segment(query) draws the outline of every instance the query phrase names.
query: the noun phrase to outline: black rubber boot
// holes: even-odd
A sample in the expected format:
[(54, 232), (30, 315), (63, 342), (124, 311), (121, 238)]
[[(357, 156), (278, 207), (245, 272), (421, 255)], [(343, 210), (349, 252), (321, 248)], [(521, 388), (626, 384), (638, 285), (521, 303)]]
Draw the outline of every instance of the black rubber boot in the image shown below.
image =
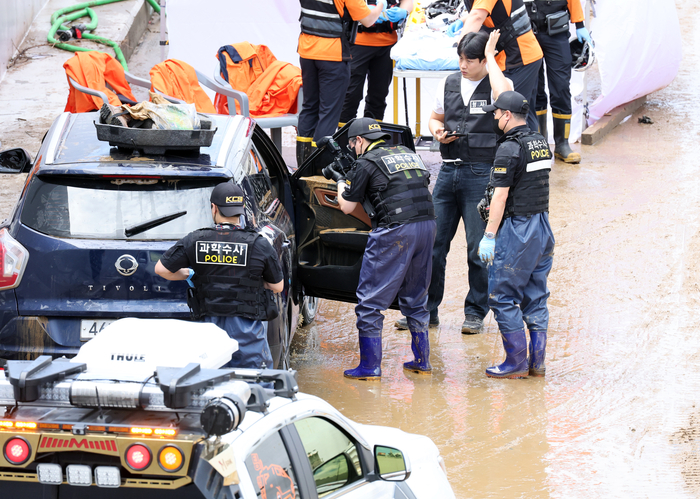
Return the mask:
[(301, 166), (305, 159), (311, 155), (313, 151), (313, 144), (312, 137), (303, 137), (297, 136), (296, 151), (297, 168)]
[(548, 113), (546, 109), (540, 111), (536, 111), (538, 122), (539, 127), (538, 132), (548, 141), (548, 136), (547, 123)]
[(570, 148), (569, 141), (570, 119), (571, 115), (560, 115), (553, 113), (553, 130), (555, 145), (554, 153), (555, 157), (562, 160), (567, 163), (575, 164), (580, 162), (581, 158), (580, 154), (575, 152)]

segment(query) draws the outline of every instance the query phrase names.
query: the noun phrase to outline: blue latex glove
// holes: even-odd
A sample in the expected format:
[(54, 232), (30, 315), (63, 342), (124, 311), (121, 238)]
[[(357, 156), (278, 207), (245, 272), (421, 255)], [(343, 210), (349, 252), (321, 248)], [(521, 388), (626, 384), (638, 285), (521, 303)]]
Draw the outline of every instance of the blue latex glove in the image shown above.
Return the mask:
[(195, 273), (193, 269), (189, 269), (189, 275), (186, 281), (188, 283), (189, 287), (193, 288), (195, 287), (191, 279)]
[(382, 10), (383, 12), (386, 11), (387, 7), (387, 1), (385, 0), (377, 0), (376, 6), (377, 5), (382, 5)]
[(585, 40), (591, 45), (593, 45), (593, 43), (589, 33), (586, 27), (583, 27), (576, 30), (576, 34), (579, 42), (583, 42), (583, 40)]
[(463, 23), (461, 19), (458, 19), (449, 26), (446, 32), (448, 36), (453, 37), (457, 35), (463, 27)]
[(386, 22), (388, 20), (385, 13), (383, 12), (375, 22), (375, 24), (378, 24)]
[(484, 263), (492, 263), (494, 258), (495, 250), (495, 239), (489, 239), (485, 236), (483, 236), (479, 244), (478, 253), (480, 260)]
[(408, 14), (406, 10), (402, 8), (398, 7), (390, 7), (385, 13), (389, 21), (394, 22), (392, 23), (397, 23), (406, 18)]

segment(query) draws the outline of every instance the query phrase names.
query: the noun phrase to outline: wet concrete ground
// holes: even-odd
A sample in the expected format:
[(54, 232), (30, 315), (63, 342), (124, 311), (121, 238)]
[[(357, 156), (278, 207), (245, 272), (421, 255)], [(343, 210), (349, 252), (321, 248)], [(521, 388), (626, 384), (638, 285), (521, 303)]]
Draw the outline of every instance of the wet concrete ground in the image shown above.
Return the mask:
[[(700, 125), (696, 118), (700, 82), (695, 78), (700, 64), (700, 28), (694, 19), (695, 3), (690, 0), (676, 0), (684, 38), (684, 63), (673, 85), (650, 96), (647, 104), (596, 146), (574, 146), (584, 156), (581, 165), (555, 164), (551, 176), (550, 218), (557, 242), (554, 267), (550, 276), (550, 324), (546, 379), (500, 380), (485, 378), (484, 369), (502, 360), (503, 352), (495, 321), (488, 315), (484, 334), (469, 337), (460, 333), (463, 299), (467, 291), (466, 252), (463, 230), (458, 231), (448, 261), (445, 300), (440, 308), (441, 325), (431, 330), (433, 376), (405, 374), (400, 365), (410, 357), (410, 334), (392, 327), (400, 312), (388, 311), (384, 331), (383, 380), (377, 384), (343, 379), (342, 370), (358, 365), (358, 344), (353, 305), (323, 300), (315, 324), (297, 331), (293, 345), (292, 366), (299, 371), (300, 390), (323, 397), (357, 422), (387, 425), (432, 437), (446, 461), (449, 478), (458, 498), (521, 497), (593, 498), (602, 497), (698, 497), (700, 493), (700, 356), (699, 320), (700, 194), (698, 150)], [(45, 126), (19, 123), (17, 131), (0, 130), (3, 147), (25, 146), (35, 155)], [(8, 216), (24, 179), (0, 175), (0, 216)], [(145, 44), (130, 61), (131, 72), (142, 75), (159, 59), (156, 35), (152, 50)], [(437, 155), (425, 155), (435, 177), (439, 164)], [(636, 123), (641, 114), (653, 118), (653, 126)], [(285, 158), (294, 157), (292, 148), (285, 148)]]
[[(502, 361), (503, 349), (492, 314), (487, 317), (485, 333), (474, 337), (460, 334), (463, 300), (467, 291), (466, 250), (463, 231), (458, 232), (448, 259), (446, 297), (440, 309), (441, 326), (431, 330), (433, 377), (405, 374), (400, 365), (410, 358), (410, 334), (392, 327), (400, 312), (387, 311), (383, 335), (382, 383), (351, 381), (342, 377), (342, 371), (359, 363), (358, 344), (353, 305), (323, 301), (315, 325), (297, 331), (291, 365), (298, 370), (301, 390), (319, 395), (359, 422), (389, 425), (430, 436), (442, 451), (456, 497), (697, 497), (700, 493), (700, 406), (699, 323), (700, 185), (697, 150), (700, 143), (700, 125), (695, 117), (700, 86), (696, 76), (700, 61), (700, 30), (691, 16), (692, 3), (677, 1), (684, 38), (684, 64), (672, 86), (650, 96), (645, 106), (595, 146), (579, 146), (584, 162), (573, 166), (556, 162), (551, 175), (550, 218), (557, 242), (554, 265), (549, 282), (551, 293), (546, 379), (500, 380), (486, 378), (484, 368)], [(653, 125), (638, 124), (640, 115), (652, 117)], [(434, 176), (440, 164), (431, 164)]]

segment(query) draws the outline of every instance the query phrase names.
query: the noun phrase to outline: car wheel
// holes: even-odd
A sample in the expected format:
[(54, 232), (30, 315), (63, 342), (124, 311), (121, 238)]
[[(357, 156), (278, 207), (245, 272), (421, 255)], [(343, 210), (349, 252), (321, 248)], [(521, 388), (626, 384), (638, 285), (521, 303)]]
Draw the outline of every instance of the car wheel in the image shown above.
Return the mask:
[(300, 309), (301, 323), (302, 326), (310, 325), (315, 319), (316, 314), (318, 310), (319, 304), (319, 299), (315, 297), (304, 295), (302, 301)]

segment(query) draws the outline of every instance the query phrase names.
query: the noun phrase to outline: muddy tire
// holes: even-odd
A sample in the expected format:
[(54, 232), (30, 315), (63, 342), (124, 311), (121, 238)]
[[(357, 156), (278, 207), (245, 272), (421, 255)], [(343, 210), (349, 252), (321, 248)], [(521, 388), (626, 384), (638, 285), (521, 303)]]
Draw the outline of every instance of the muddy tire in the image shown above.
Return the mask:
[(306, 326), (311, 324), (315, 319), (316, 314), (318, 310), (319, 304), (319, 299), (315, 297), (304, 295), (301, 302), (300, 311), (300, 326)]

